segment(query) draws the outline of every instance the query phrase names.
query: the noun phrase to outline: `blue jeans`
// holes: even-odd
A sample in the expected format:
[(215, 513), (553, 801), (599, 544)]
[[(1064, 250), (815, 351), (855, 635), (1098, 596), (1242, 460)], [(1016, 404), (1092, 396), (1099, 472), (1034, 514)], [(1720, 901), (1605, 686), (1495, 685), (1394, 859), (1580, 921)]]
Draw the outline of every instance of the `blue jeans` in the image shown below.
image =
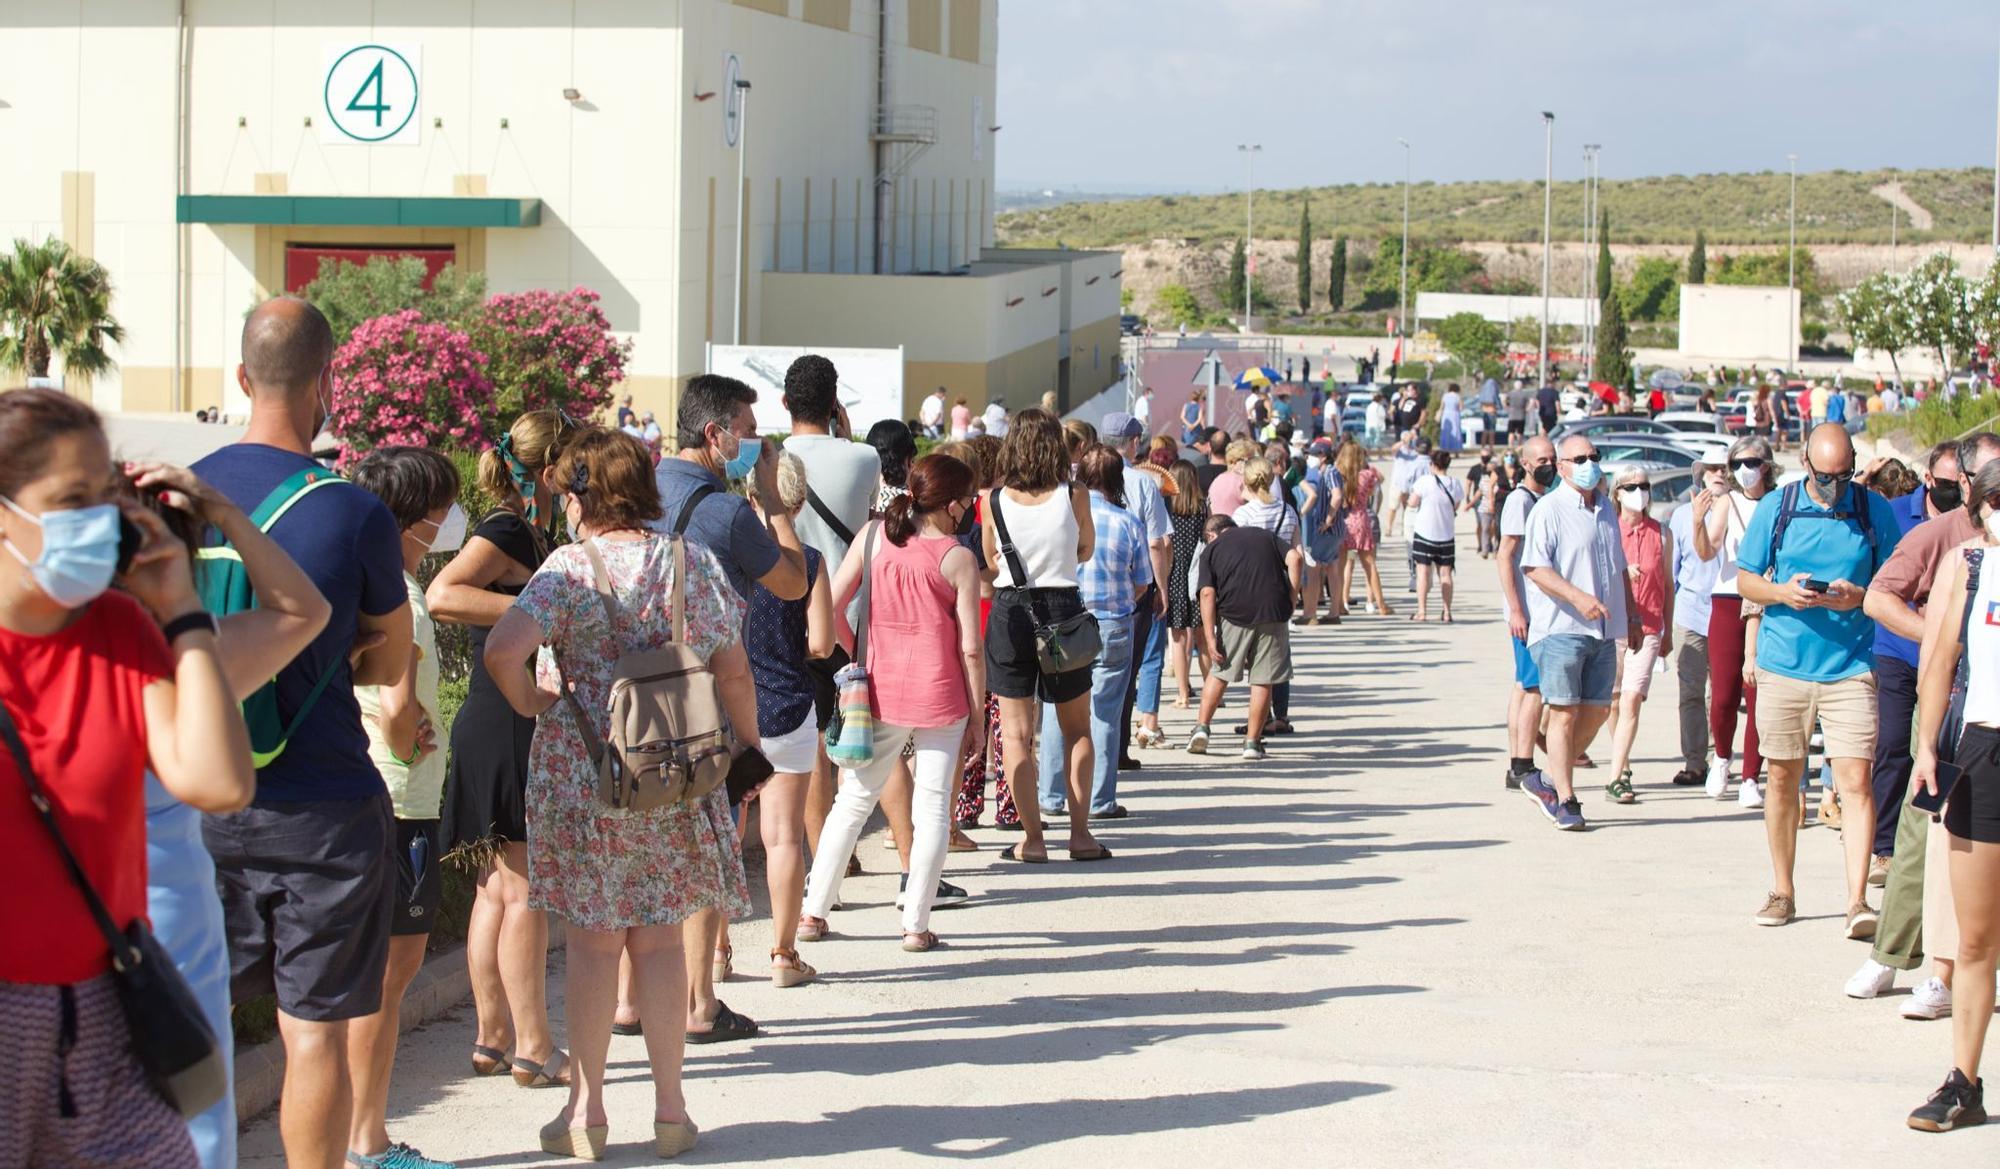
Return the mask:
[[(1120, 727), (1133, 651), (1134, 617), (1112, 618), (1098, 615), (1103, 650), (1092, 669), (1092, 687), (1090, 693), (1090, 732), (1095, 754), (1091, 806), (1092, 813), (1109, 812), (1115, 804)], [(1043, 703), (1038, 759), (1040, 807), (1047, 812), (1059, 811), (1066, 806), (1067, 757), (1054, 703)]]
[(1156, 715), (1160, 708), (1161, 686), (1168, 636), (1167, 622), (1163, 616), (1152, 619), (1150, 633), (1144, 643), (1138, 672), (1136, 706), (1138, 713)]
[[(221, 1039), (220, 1050), (233, 1089), (233, 1044), (230, 1040), (229, 958), (222, 905), (216, 890), (213, 862), (201, 838), (201, 813), (174, 800), (149, 772), (146, 777), (147, 807), (148, 909), (155, 935), (187, 981), (216, 1035)], [(188, 1121), (188, 1128), (203, 1169), (232, 1169), (237, 1163), (237, 1128), (233, 1090), (207, 1111)]]

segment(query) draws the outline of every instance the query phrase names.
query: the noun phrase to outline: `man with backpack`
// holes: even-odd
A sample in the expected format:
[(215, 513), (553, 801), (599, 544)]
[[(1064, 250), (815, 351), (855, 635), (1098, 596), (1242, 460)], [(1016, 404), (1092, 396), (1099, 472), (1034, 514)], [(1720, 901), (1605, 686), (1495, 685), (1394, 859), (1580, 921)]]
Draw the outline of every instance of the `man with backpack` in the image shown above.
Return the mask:
[[(809, 587), (803, 545), (777, 488), (778, 449), (758, 437), (753, 408), (757, 392), (736, 379), (706, 373), (692, 378), (681, 398), (677, 420), (677, 455), (661, 460), (655, 472), (664, 512), (655, 529), (708, 546), (746, 605), (753, 581), (783, 600), (803, 598)], [(755, 1022), (728, 1009), (715, 995), (715, 966), (729, 964), (728, 950), (717, 950), (724, 923), (720, 913), (709, 909), (685, 920), (683, 938), (690, 988), (688, 1033), (697, 1043), (748, 1037), (756, 1033)], [(762, 517), (745, 497), (729, 492), (728, 485), (749, 479), (762, 505)]]
[(1873, 937), (1879, 918), (1865, 900), (1874, 826), (1871, 774), (1877, 730), (1877, 696), (1873, 662), (1874, 624), (1863, 611), (1866, 588), (1894, 552), (1902, 531), (1887, 500), (1853, 483), (1856, 458), (1845, 428), (1826, 423), (1812, 431), (1805, 446), (1806, 479), (1766, 495), (1749, 521), (1737, 554), (1738, 586), (1745, 601), (1765, 606), (1757, 647), (1757, 728), (1768, 771), (1764, 817), (1776, 885), (1755, 918), (1758, 925), (1782, 926), (1797, 916), (1793, 876), (1802, 809), (1798, 786), (1817, 718), (1842, 804), (1848, 887), (1845, 932), (1853, 940)]
[[(319, 466), (310, 453), (331, 412), (333, 336), (325, 317), (306, 301), (284, 296), (259, 305), (245, 322), (237, 377), (252, 406), (245, 438), (196, 463), (193, 471), (246, 511), (305, 571), (332, 607), (328, 626), (266, 689), (243, 703), (259, 768), (256, 801), (242, 813), (206, 818), (204, 830), (225, 912), (234, 1002), (275, 992), (287, 1062), (280, 1126), (289, 1165), (337, 1169), (347, 1153), (351, 1080), (347, 1057), (347, 1023), (380, 1009), (391, 930), (395, 833), (389, 793), (371, 757), (354, 687), (398, 685), (412, 660), (412, 619), (403, 573), (402, 535), (383, 502)], [(225, 547), (204, 550), (203, 597), (217, 614), (248, 608), (253, 598), (230, 570), (233, 554)]]

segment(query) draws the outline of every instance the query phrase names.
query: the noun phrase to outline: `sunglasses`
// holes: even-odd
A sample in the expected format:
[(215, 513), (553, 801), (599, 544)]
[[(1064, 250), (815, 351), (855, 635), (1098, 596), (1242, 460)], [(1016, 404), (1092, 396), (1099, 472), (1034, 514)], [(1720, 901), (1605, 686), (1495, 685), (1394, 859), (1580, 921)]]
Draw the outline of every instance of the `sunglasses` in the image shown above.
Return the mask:
[(1764, 466), (1765, 460), (1761, 458), (1747, 458), (1743, 459), (1730, 460), (1728, 465), (1731, 470), (1746, 468), (1755, 469), (1760, 469)]
[(1602, 458), (1598, 452), (1594, 452), (1584, 455), (1569, 457), (1563, 457), (1561, 461), (1572, 463), (1598, 462)]

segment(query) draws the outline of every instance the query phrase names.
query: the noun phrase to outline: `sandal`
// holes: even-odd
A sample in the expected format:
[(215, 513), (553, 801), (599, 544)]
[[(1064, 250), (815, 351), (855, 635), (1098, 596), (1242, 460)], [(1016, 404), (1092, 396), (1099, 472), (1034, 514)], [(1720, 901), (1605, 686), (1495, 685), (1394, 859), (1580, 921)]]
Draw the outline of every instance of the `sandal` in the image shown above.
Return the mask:
[(1100, 845), (1094, 849), (1082, 851), (1070, 850), (1069, 859), (1073, 862), (1094, 862), (1112, 859), (1113, 853), (1107, 848)]
[(811, 982), (818, 976), (815, 968), (801, 961), (795, 948), (790, 950), (774, 948), (769, 953), (774, 961), (771, 971), (771, 982), (775, 988), (791, 988)]
[(505, 1052), (496, 1048), (475, 1044), (472, 1048), (471, 1066), (475, 1076), (488, 1077), (507, 1071), (511, 1068), (511, 1064)]
[(715, 983), (725, 983), (733, 972), (733, 948), (726, 943), (715, 948), (712, 963), (712, 978)]
[(976, 852), (980, 850), (979, 844), (959, 830), (954, 829), (949, 837), (948, 846), (948, 851), (954, 853)]
[(613, 1035), (630, 1037), (643, 1035), (643, 1025), (641, 1021), (635, 1021), (629, 1023), (614, 1021), (611, 1030)]
[(830, 933), (829, 925), (825, 918), (803, 916), (795, 932), (795, 940), (803, 942), (814, 942), (824, 940)]
[(1637, 803), (1637, 798), (1631, 780), (1633, 772), (1628, 768), (1606, 785), (1606, 798), (1612, 802), (1625, 805)]
[(846, 870), (845, 876), (850, 877), (858, 876), (863, 874), (863, 870), (857, 854), (850, 855)]
[(557, 1047), (544, 1061), (537, 1062), (524, 1059), (517, 1053), (512, 1058), (512, 1079), (523, 1088), (537, 1089), (570, 1085), (569, 1058), (566, 1052)]
[(905, 952), (916, 953), (925, 953), (940, 945), (941, 941), (934, 932), (926, 931), (919, 933), (904, 933), (901, 947)]
[(758, 1034), (758, 1026), (755, 1021), (737, 1013), (718, 1000), (718, 1011), (708, 1031), (686, 1031), (685, 1042), (692, 1044), (709, 1044), (752, 1037)]
[(1020, 846), (1010, 845), (999, 853), (1000, 859), (1028, 864), (1048, 864), (1048, 858), (1045, 854), (1039, 857), (1029, 856)]

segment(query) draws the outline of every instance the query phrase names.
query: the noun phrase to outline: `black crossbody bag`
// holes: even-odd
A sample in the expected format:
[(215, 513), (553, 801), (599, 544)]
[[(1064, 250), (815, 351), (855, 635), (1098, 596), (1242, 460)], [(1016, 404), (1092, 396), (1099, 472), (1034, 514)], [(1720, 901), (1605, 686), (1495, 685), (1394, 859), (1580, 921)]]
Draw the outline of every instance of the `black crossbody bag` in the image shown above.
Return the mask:
[(994, 488), (989, 501), (996, 532), (996, 541), (1008, 564), (1016, 585), (1028, 598), (1033, 618), (1039, 667), (1045, 673), (1064, 673), (1092, 667), (1102, 651), (1101, 635), (1096, 617), (1087, 610), (1060, 622), (1051, 622), (1029, 582), (1024, 563), (1011, 541), (1001, 507), (1002, 488)]
[(227, 1091), (227, 1077), (218, 1041), (190, 987), (141, 916), (121, 931), (114, 923), (57, 826), (49, 800), (36, 775), (11, 714), (0, 705), (0, 728), (34, 805), (111, 951), (113, 981), (130, 1033), (133, 1051), (153, 1088), (186, 1119), (199, 1115), (220, 1101)]

